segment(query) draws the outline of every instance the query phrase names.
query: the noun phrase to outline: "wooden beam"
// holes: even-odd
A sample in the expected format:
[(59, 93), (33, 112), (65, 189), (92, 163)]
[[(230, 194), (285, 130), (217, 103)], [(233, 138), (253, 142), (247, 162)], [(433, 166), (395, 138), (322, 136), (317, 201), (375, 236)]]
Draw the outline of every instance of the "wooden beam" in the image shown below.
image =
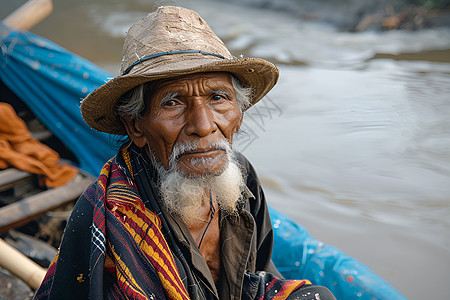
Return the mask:
[(80, 173), (75, 179), (63, 186), (45, 191), (34, 195), (0, 208), (0, 234), (17, 227), (25, 224), (51, 210), (77, 199), (94, 180), (93, 177), (82, 176)]
[(32, 175), (30, 173), (13, 168), (9, 168), (0, 171), (0, 192), (3, 191), (7, 190), (30, 179)]
[(41, 130), (43, 131), (31, 132), (33, 138), (34, 138), (42, 142), (42, 141), (47, 140), (53, 136), (53, 135), (50, 131), (46, 130)]
[(53, 10), (53, 5), (52, 0), (30, 0), (24, 4), (4, 19), (3, 23), (7, 26), (13, 29), (20, 30), (28, 30), (47, 17)]
[(26, 283), (32, 288), (37, 291), (46, 273), (46, 270), (30, 259), (17, 250), (2, 239), (0, 239), (0, 266), (6, 269), (21, 279)]

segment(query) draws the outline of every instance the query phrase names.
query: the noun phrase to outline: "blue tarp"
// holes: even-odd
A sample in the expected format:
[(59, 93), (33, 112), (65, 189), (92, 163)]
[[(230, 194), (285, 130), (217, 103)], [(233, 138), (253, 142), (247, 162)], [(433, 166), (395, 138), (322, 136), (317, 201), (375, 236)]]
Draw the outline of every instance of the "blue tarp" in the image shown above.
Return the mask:
[[(81, 99), (112, 76), (86, 60), (43, 38), (30, 33), (10, 30), (0, 25), (0, 78), (34, 113), (49, 130), (54, 134), (69, 148), (79, 161), (79, 167), (96, 176), (106, 160), (115, 155), (114, 137), (95, 131), (86, 125), (81, 116), (79, 107)], [(338, 299), (406, 299), (398, 291), (361, 263), (334, 247), (326, 245), (310, 236), (304, 227), (270, 207), (271, 216), (275, 234), (275, 245), (272, 257), (276, 266), (286, 278), (299, 279), (309, 279), (315, 284), (327, 286)]]

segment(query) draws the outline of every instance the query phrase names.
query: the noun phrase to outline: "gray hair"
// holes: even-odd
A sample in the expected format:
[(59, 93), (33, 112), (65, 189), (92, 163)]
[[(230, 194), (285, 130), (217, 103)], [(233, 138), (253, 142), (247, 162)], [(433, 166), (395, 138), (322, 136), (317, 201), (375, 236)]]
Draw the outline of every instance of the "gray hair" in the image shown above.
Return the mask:
[[(146, 106), (144, 97), (147, 87), (150, 83), (144, 83), (134, 88), (123, 95), (121, 97), (116, 105), (116, 110), (119, 116), (125, 119), (134, 120), (140, 120), (143, 116)], [(241, 114), (249, 107), (251, 106), (251, 98), (252, 92), (251, 88), (246, 87), (235, 78), (235, 76), (231, 75), (232, 80), (232, 84), (235, 92), (237, 103)]]

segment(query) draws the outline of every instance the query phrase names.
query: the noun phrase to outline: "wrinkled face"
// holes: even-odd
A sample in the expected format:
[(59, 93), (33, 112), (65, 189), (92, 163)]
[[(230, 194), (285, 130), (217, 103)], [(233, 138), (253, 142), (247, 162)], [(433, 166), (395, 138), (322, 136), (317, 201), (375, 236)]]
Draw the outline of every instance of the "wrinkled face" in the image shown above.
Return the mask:
[(168, 168), (170, 156), (174, 146), (178, 143), (185, 144), (190, 141), (197, 144), (197, 150), (189, 150), (177, 157), (176, 164), (179, 170), (186, 175), (196, 176), (208, 174), (214, 174), (219, 175), (227, 165), (228, 160), (225, 150), (210, 145), (220, 140), (226, 140), (231, 146), (233, 136), (238, 130), (242, 121), (230, 75), (226, 73), (200, 73), (159, 81), (152, 85), (152, 91), (147, 102), (147, 108), (142, 120), (124, 120), (124, 124), (131, 139), (139, 147), (148, 146), (164, 167)]

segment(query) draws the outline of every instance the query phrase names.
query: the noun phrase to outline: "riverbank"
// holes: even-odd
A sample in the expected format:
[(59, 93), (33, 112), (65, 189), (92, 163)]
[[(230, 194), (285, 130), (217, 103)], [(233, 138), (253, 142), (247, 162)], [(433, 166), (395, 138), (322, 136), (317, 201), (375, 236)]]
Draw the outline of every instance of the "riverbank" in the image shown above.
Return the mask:
[(293, 15), (302, 20), (328, 23), (342, 31), (357, 32), (368, 30), (417, 30), (425, 28), (443, 27), (450, 27), (450, 0), (392, 0), (388, 1), (370, 0), (363, 1), (353, 0), (323, 0), (319, 1), (313, 0), (304, 0), (300, 1), (288, 0), (247, 0), (245, 1), (233, 1), (242, 5), (284, 12)]

